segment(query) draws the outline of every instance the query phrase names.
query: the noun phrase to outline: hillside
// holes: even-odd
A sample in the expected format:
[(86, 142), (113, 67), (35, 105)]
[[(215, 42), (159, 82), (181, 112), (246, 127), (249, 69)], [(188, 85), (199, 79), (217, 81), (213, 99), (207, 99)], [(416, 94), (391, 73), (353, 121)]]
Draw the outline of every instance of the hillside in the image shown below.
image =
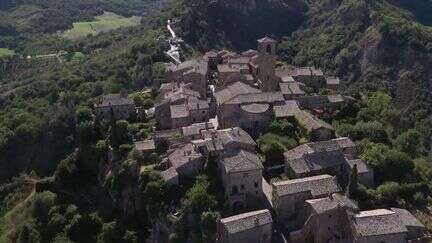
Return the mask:
[[(429, 12), (432, 7), (432, 2), (427, 0), (416, 1), (390, 0), (369, 1), (365, 0), (344, 0), (286, 1), (282, 0), (272, 1), (185, 1), (174, 3), (169, 14), (182, 20), (179, 27), (188, 42), (194, 44), (198, 49), (205, 50), (225, 45), (241, 51), (254, 47), (256, 38), (266, 34), (282, 40), (279, 46), (280, 59), (294, 65), (314, 65), (343, 78), (347, 86), (365, 91), (385, 89), (394, 96), (398, 106), (416, 109), (412, 101), (430, 100), (430, 97), (419, 97), (422, 90), (430, 90), (432, 50), (432, 27), (428, 26), (431, 20)], [(413, 87), (408, 90), (404, 87)]]

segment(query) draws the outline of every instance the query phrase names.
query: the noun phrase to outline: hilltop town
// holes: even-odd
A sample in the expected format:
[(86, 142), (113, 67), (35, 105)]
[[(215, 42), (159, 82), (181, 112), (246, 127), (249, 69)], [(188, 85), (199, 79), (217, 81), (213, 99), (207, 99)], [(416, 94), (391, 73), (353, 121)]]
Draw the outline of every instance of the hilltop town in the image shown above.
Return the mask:
[[(161, 78), (154, 107), (149, 109), (135, 106), (135, 102), (125, 93), (103, 96), (94, 106), (98, 117), (105, 118), (128, 119), (133, 116), (154, 120), (155, 130), (147, 140), (135, 141), (135, 150), (145, 157), (157, 155), (162, 159), (151, 167), (160, 173), (163, 180), (169, 187), (178, 188), (189, 183), (202, 173), (215, 173), (220, 180), (220, 188), (224, 209), (216, 220), (216, 234), (206, 241), (223, 243), (272, 242), (420, 242), (426, 232), (425, 226), (406, 209), (390, 208), (363, 210), (349, 195), (353, 184), (359, 183), (367, 187), (374, 186), (374, 171), (359, 156), (357, 145), (349, 137), (340, 137), (326, 120), (332, 116), (334, 112), (355, 102), (353, 97), (341, 95), (341, 79), (326, 74), (316, 67), (295, 67), (279, 65), (276, 60), (276, 41), (268, 37), (257, 40), (257, 49), (238, 53), (225, 50), (213, 50), (178, 64), (167, 64), (165, 76)], [(272, 161), (264, 156), (257, 145), (257, 139), (273, 125), (290, 124), (291, 132), (296, 135), (295, 146), (283, 152), (283, 161)], [(153, 242), (167, 242), (180, 224), (194, 225), (196, 216), (193, 212), (180, 211), (174, 203), (167, 206), (166, 217), (157, 218), (154, 223), (152, 233)], [(149, 166), (142, 166), (143, 171)]]

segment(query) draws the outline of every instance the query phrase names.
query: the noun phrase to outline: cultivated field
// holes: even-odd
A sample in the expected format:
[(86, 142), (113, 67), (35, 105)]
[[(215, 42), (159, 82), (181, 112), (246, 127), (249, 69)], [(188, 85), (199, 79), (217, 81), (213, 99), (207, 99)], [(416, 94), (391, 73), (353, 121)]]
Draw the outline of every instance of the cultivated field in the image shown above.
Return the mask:
[(0, 48), (0, 57), (11, 56), (15, 54), (16, 53), (12, 50), (5, 48)]
[(103, 32), (105, 32), (119, 28), (124, 27), (136, 26), (140, 24), (141, 17), (135, 16), (128, 18), (121, 16), (111, 12), (106, 12), (102, 15), (96, 16), (94, 21), (86, 22), (77, 22), (73, 24), (73, 28), (64, 32), (62, 37), (74, 40), (82, 38), (90, 34), (93, 35)]

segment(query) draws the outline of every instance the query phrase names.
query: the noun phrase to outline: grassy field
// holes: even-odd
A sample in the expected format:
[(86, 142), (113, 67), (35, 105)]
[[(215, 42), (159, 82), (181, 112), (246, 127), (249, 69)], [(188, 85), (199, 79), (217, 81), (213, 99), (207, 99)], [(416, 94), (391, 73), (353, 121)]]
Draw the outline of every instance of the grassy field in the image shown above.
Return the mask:
[(16, 53), (12, 50), (5, 48), (0, 48), (0, 57), (11, 56), (15, 54)]
[(110, 12), (106, 12), (102, 15), (96, 16), (94, 21), (86, 22), (77, 22), (73, 24), (73, 28), (63, 33), (63, 37), (68, 39), (75, 40), (86, 36), (90, 34), (93, 35), (103, 32), (105, 32), (119, 28), (124, 27), (136, 26), (140, 24), (141, 17), (134, 16), (129, 18), (126, 18), (116, 14)]

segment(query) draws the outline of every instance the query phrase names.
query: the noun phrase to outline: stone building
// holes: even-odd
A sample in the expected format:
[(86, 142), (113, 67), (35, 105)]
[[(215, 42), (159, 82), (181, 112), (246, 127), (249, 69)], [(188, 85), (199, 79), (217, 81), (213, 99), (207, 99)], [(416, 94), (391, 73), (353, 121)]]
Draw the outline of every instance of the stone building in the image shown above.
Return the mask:
[(258, 210), (260, 211), (255, 211), (237, 215), (219, 220), (217, 223), (217, 243), (270, 243), (272, 238), (272, 232), (273, 222), (271, 214), (269, 210)]
[(259, 90), (241, 82), (237, 82), (231, 85), (230, 85), (216, 93), (214, 103), (215, 104), (219, 127), (223, 128), (236, 127), (238, 126), (253, 134), (265, 126), (273, 117), (273, 106), (278, 105), (283, 105), (285, 101), (283, 95), (279, 92), (262, 92)]
[(285, 167), (286, 174), (292, 178), (298, 178), (324, 174), (330, 174), (338, 177), (343, 184), (347, 186), (349, 177), (354, 166), (357, 166), (359, 178), (359, 182), (367, 186), (372, 186), (374, 181), (373, 170), (368, 167), (363, 161), (357, 158), (357, 152), (355, 148), (355, 144), (348, 138), (339, 138), (327, 141), (313, 142), (301, 145), (284, 153), (286, 168)]
[[(193, 177), (200, 173), (204, 168), (205, 163), (206, 159), (193, 143), (188, 143), (187, 144), (181, 145), (177, 148), (175, 148), (168, 152), (168, 156), (161, 162), (166, 168), (165, 172), (163, 172), (164, 178), (171, 178), (168, 180), (178, 180), (176, 179), (171, 179), (179, 176), (188, 177)], [(174, 169), (177, 173), (177, 174), (172, 170)]]
[(127, 119), (131, 117), (136, 115), (135, 105), (133, 100), (129, 98), (127, 92), (123, 92), (118, 94), (112, 94), (106, 95), (100, 98), (95, 105), (95, 112), (98, 117), (109, 119), (111, 115), (111, 109), (116, 119)]
[(332, 112), (342, 108), (343, 106), (351, 103), (355, 101), (352, 97), (339, 95), (329, 95), (325, 96), (321, 95), (316, 95), (314, 96), (301, 96), (295, 97), (295, 98), (303, 109), (313, 110), (314, 109), (318, 109), (329, 112)]
[(149, 139), (149, 140), (142, 141), (138, 141), (134, 143), (135, 149), (137, 151), (143, 155), (148, 155), (156, 151), (156, 147), (155, 143), (153, 139)]
[(305, 96), (305, 92), (303, 91), (304, 87), (305, 86), (301, 83), (297, 82), (280, 82), (279, 84), (279, 88), (283, 95), (286, 100), (298, 99), (299, 98)]
[(302, 67), (300, 68), (295, 68), (291, 74), (294, 80), (298, 82), (302, 83), (309, 87), (311, 87), (315, 89), (319, 89), (325, 87), (326, 83), (326, 79), (322, 71), (313, 67)]
[(304, 226), (299, 230), (290, 233), (290, 241), (293, 243), (300, 243), (307, 242), (316, 243), (339, 242), (372, 243), (384, 243), (402, 242), (406, 243), (410, 240), (421, 238), (425, 232), (425, 228), (411, 213), (404, 209), (395, 208), (387, 209), (381, 209), (366, 211), (360, 211), (354, 202), (342, 195), (338, 194), (334, 194), (327, 197), (317, 199), (307, 200), (305, 205), (304, 212), (306, 218)]
[(189, 126), (183, 127), (181, 129), (182, 136), (185, 141), (190, 141), (202, 139), (202, 132), (205, 131), (214, 131), (215, 129), (214, 124), (210, 122), (204, 122), (202, 123), (195, 123)]
[(279, 90), (278, 83), (279, 85), (279, 80), (275, 74), (276, 56), (276, 46), (277, 42), (269, 37), (265, 37), (258, 40), (258, 54), (254, 60), (254, 64), (257, 64), (257, 66), (253, 68), (252, 74), (254, 74), (256, 78), (258, 84), (260, 88), (263, 92), (270, 92)]
[(192, 141), (192, 143), (196, 144), (200, 149), (206, 156), (218, 156), (223, 153), (227, 150), (247, 150), (245, 151), (255, 152), (257, 144), (251, 136), (247, 132), (242, 129), (238, 127), (219, 130), (202, 130), (201, 135), (203, 139)]
[(210, 117), (210, 108), (207, 100), (200, 98), (198, 93), (182, 86), (179, 90), (165, 94), (162, 101), (155, 105), (155, 111), (156, 127), (163, 130), (179, 128), (190, 125), (194, 123), (207, 122)]
[(202, 98), (206, 98), (207, 94), (207, 89), (209, 72), (208, 67), (208, 62), (203, 59), (195, 58), (184, 62), (178, 65), (172, 65), (168, 66), (166, 75), (167, 77), (166, 79), (174, 82), (178, 85), (185, 85), (189, 88), (199, 93)]
[(293, 116), (298, 126), (300, 126), (303, 130), (310, 142), (319, 141), (325, 141), (334, 138), (335, 135), (333, 127), (329, 124), (313, 115), (307, 111), (301, 110), (302, 111), (297, 113)]
[(259, 201), (262, 196), (262, 174), (263, 168), (262, 161), (255, 152), (239, 149), (229, 149), (224, 151), (217, 156), (217, 163), (222, 180), (222, 183), (225, 189), (225, 195), (230, 206), (234, 209), (241, 209), (249, 205), (254, 205)]
[(358, 210), (356, 203), (343, 195), (337, 193), (335, 194), (331, 194), (327, 197), (315, 199), (306, 200), (303, 211), (303, 214), (305, 218), (303, 227), (296, 231), (292, 231), (290, 234), (290, 239), (292, 243), (301, 243), (305, 242), (318, 243), (336, 242), (345, 240), (345, 242), (351, 242), (351, 231), (349, 221), (347, 215), (347, 211), (351, 211), (354, 212)]
[(390, 209), (381, 209), (366, 211), (362, 211), (348, 217), (352, 230), (353, 241), (359, 243), (405, 243), (410, 240), (422, 237), (425, 232), (425, 227), (410, 213), (404, 209), (392, 208)]
[(340, 79), (338, 77), (330, 76), (326, 76), (326, 88), (329, 89), (334, 90), (338, 90), (340, 87)]
[(365, 162), (360, 159), (347, 159), (347, 163), (344, 165), (343, 172), (343, 183), (347, 185), (349, 181), (349, 177), (352, 173), (355, 165), (357, 168), (358, 182), (368, 187), (370, 187), (374, 186), (374, 173), (373, 169), (367, 166)]
[(272, 190), (273, 206), (279, 221), (286, 222), (286, 227), (290, 229), (295, 229), (301, 227), (304, 222), (304, 218), (299, 215), (303, 208), (306, 200), (325, 197), (330, 194), (343, 191), (337, 182), (337, 178), (329, 175), (318, 175), (320, 176), (309, 177), (298, 179), (281, 181), (272, 183)]

